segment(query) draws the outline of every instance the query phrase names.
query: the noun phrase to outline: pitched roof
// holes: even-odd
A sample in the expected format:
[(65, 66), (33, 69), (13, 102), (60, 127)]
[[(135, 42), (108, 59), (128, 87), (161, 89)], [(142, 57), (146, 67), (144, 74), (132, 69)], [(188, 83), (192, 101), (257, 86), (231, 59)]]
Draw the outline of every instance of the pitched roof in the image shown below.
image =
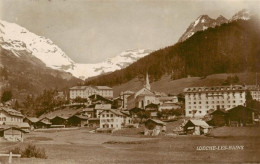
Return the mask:
[(103, 109), (103, 110), (107, 109), (111, 109), (112, 105), (110, 104), (96, 104), (95, 107), (95, 109)]
[(240, 105), (239, 105), (235, 107), (230, 109), (227, 111), (228, 113), (238, 110), (246, 110), (255, 112), (259, 112), (257, 111), (259, 110), (251, 108)]
[(15, 110), (8, 107), (0, 107), (0, 111), (4, 111), (10, 115), (14, 116), (23, 117), (25, 116), (20, 112)]
[(38, 118), (34, 117), (26, 117), (28, 120), (34, 123), (38, 122), (40, 120)]
[(166, 125), (166, 123), (160, 120), (154, 119), (148, 119), (146, 122), (150, 120), (151, 121), (157, 124), (164, 125)]
[(218, 109), (214, 111), (209, 114), (212, 115), (220, 113), (226, 114), (228, 112), (221, 109)]
[(28, 128), (31, 126), (26, 122), (10, 122), (12, 123), (9, 122), (4, 123), (8, 126), (13, 126), (11, 127), (15, 126), (14, 127), (24, 128)]
[(73, 86), (75, 87), (71, 87), (70, 90), (84, 90), (88, 87), (86, 86)]
[(209, 126), (205, 121), (201, 120), (191, 120), (193, 119), (189, 120), (195, 125), (198, 126), (209, 127)]
[(107, 86), (96, 86), (97, 89), (102, 90), (112, 90), (112, 88)]
[(26, 133), (28, 133), (28, 131), (24, 129), (22, 129), (19, 127), (11, 126), (5, 125), (1, 125), (0, 130), (1, 131), (5, 131), (11, 129), (19, 130), (20, 131)]

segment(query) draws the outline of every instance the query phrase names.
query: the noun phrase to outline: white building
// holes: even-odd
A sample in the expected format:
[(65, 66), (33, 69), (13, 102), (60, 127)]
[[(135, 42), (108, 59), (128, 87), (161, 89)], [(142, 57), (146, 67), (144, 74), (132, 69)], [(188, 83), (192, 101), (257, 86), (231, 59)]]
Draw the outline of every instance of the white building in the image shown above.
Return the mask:
[(76, 97), (87, 98), (92, 95), (97, 94), (106, 98), (113, 98), (113, 89), (109, 87), (105, 86), (73, 86), (75, 87), (70, 88), (70, 99), (75, 99)]
[(245, 87), (244, 87), (240, 85), (235, 85), (233, 86), (223, 86), (201, 87), (196, 87), (186, 88), (184, 89), (185, 101), (185, 115), (189, 117), (202, 117), (206, 115), (209, 111), (210, 110), (215, 110), (218, 108), (228, 110), (239, 105), (245, 105), (246, 100), (245, 95)]
[(100, 114), (100, 128), (105, 128), (120, 129), (122, 128), (124, 121), (123, 114), (119, 111), (112, 109), (108, 109), (110, 110), (103, 110)]
[(21, 112), (15, 110), (7, 107), (0, 107), (0, 125), (17, 125), (18, 123), (22, 123), (23, 121), (24, 116), (21, 113)]
[(251, 95), (253, 100), (260, 101), (260, 89), (259, 85), (246, 85), (246, 89), (250, 91)]

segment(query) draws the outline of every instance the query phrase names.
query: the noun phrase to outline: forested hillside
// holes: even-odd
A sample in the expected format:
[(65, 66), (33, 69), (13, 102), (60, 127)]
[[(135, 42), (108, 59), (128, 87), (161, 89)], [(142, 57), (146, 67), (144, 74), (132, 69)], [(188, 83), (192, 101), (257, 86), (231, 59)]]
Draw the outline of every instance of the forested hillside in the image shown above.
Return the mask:
[[(91, 84), (98, 85), (108, 85), (112, 86), (124, 83), (136, 77), (141, 76), (148, 72), (152, 80), (159, 80), (162, 76), (167, 74), (171, 76), (171, 79), (177, 79), (188, 76), (201, 76), (203, 77), (211, 74), (243, 72), (243, 71), (254, 72), (259, 69), (260, 61), (260, 32), (259, 19), (253, 18), (247, 21), (242, 20), (238, 20), (227, 24), (223, 24), (214, 28), (210, 28), (204, 31), (198, 32), (184, 42), (176, 44), (154, 52), (134, 63), (128, 67), (122, 70), (113, 72), (113, 73), (97, 77), (97, 78), (85, 81), (87, 85)], [(163, 39), (162, 37), (157, 39)]]

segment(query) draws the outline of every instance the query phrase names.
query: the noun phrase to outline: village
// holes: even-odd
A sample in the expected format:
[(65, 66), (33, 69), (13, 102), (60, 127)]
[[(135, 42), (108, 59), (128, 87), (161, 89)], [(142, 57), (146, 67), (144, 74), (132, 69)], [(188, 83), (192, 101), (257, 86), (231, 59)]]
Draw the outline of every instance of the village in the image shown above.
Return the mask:
[[(141, 133), (146, 136), (164, 136), (193, 135), (207, 135), (213, 128), (225, 126), (238, 127), (255, 126), (259, 126), (259, 110), (251, 108), (246, 106), (246, 94), (250, 93), (255, 101), (260, 101), (260, 90), (259, 86), (245, 86), (239, 85), (185, 88), (183, 92), (183, 98), (176, 95), (168, 95), (164, 93), (153, 91), (150, 85), (148, 73), (142, 88), (136, 92), (128, 91), (121, 92), (119, 97), (113, 98), (113, 89), (107, 86), (77, 86), (70, 88), (69, 93), (70, 104), (62, 106), (52, 112), (42, 114), (39, 118), (33, 117), (27, 117), (20, 112), (9, 107), (7, 102), (7, 105), (2, 104), (0, 112), (0, 135), (1, 141), (16, 141), (23, 142), (24, 136), (33, 131), (45, 131), (57, 129), (60, 130), (64, 129), (91, 127), (91, 133), (113, 133), (117, 131), (138, 128), (143, 126), (144, 128)], [(166, 129), (168, 124), (174, 124), (170, 131)], [(61, 92), (59, 96), (65, 96)]]

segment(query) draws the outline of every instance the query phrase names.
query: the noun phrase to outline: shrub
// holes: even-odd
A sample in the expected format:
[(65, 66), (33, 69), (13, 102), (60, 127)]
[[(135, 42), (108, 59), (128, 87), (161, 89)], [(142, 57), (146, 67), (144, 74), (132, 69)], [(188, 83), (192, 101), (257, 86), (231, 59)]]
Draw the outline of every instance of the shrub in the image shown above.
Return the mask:
[(46, 159), (47, 157), (46, 152), (45, 154), (45, 149), (43, 148), (37, 148), (35, 145), (29, 144), (25, 147), (26, 148), (22, 150), (20, 147), (16, 147), (8, 152), (11, 152), (15, 154), (21, 154), (21, 157), (24, 158), (29, 158), (33, 157), (38, 158), (42, 158)]

